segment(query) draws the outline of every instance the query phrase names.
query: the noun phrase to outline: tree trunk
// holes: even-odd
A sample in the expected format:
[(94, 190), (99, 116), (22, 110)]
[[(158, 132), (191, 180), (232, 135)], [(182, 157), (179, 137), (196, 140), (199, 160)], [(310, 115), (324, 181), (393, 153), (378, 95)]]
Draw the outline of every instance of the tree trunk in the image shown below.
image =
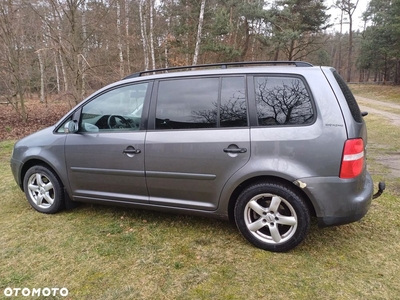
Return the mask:
[[(190, 34), (189, 30), (187, 30), (186, 47), (185, 60), (185, 64), (188, 65), (189, 65), (189, 46)], [(185, 22), (188, 29), (189, 27), (189, 17), (190, 13), (189, 9), (188, 0), (186, 0), (185, 3), (186, 14), (186, 18)]]
[(20, 81), (17, 84), (17, 89), (19, 97), (19, 102), (21, 105), (21, 110), (20, 114), (24, 123), (26, 122), (28, 118), (25, 105), (24, 92), (23, 88)]
[(87, 9), (86, 4), (86, 0), (82, 0), (82, 24), (83, 42), (84, 40), (83, 47), (81, 63), (81, 77), (82, 83), (81, 98), (84, 99), (86, 95), (86, 80), (87, 60), (86, 62), (87, 54), (87, 47), (85, 46), (87, 42), (87, 37), (86, 16), (86, 11)]
[(40, 49), (36, 51), (38, 57), (40, 69), (40, 102), (43, 103), (45, 102), (45, 94), (44, 75), (44, 64), (43, 60), (42, 53), (44, 50), (45, 49)]
[(127, 70), (129, 74), (131, 73), (130, 64), (130, 50), (129, 31), (129, 1), (127, 0), (125, 0), (125, 23), (126, 47), (126, 58), (128, 70)]
[(288, 59), (290, 62), (293, 58), (294, 47), (295, 41), (292, 39), (290, 43), (290, 46), (288, 55)]
[(63, 59), (62, 55), (60, 50), (58, 50), (58, 52), (61, 68), (63, 76), (64, 87), (64, 91), (67, 92), (68, 90), (68, 80), (66, 70)]
[(197, 36), (193, 61), (192, 65), (197, 65), (197, 64), (199, 53), (201, 38), (203, 24), (204, 16), (205, 4), (205, 0), (202, 0), (201, 5), (199, 19), (198, 27)]
[(116, 4), (117, 8), (117, 29), (118, 45), (117, 45), (119, 53), (119, 64), (120, 62), (119, 70), (119, 74), (120, 78), (123, 78), (124, 76), (124, 63), (122, 46), (121, 29), (121, 11), (119, 2), (118, 0)]
[(60, 92), (60, 80), (59, 69), (57, 57), (57, 53), (55, 51), (54, 54), (54, 63), (56, 76), (57, 90), (58, 95)]
[(143, 48), (144, 60), (145, 70), (148, 70), (149, 68), (149, 60), (148, 53), (147, 40), (146, 35), (147, 37), (146, 29), (146, 25), (145, 20), (143, 16), (143, 5), (145, 0), (140, 0), (139, 7), (140, 26), (141, 32), (142, 42)]
[(348, 57), (348, 61), (347, 78), (347, 82), (349, 82), (351, 81), (352, 63), (352, 59), (353, 41), (352, 22), (352, 17), (349, 13), (349, 40)]
[(153, 22), (154, 17), (153, 12), (154, 8), (154, 4), (153, 0), (150, 0), (150, 49), (151, 53), (152, 65), (153, 71), (156, 67), (155, 66), (155, 61), (154, 42), (154, 24), (153, 26), (154, 20)]
[(250, 39), (250, 29), (247, 18), (246, 17), (244, 21), (245, 25), (245, 39), (243, 47), (241, 51), (240, 60), (241, 61), (245, 61), (245, 58), (249, 47)]
[(276, 48), (275, 53), (274, 60), (277, 61), (279, 60), (280, 44), (279, 42)]
[(61, 22), (54, 5), (53, 8), (53, 12), (52, 10), (54, 20), (55, 20), (57, 28), (57, 37), (56, 39), (58, 44), (57, 49), (57, 53), (59, 58), (62, 76), (63, 76), (64, 92), (67, 92), (69, 87), (68, 86), (68, 81), (67, 74), (62, 55), (63, 48), (62, 35)]
[(169, 44), (170, 30), (171, 16), (168, 16), (167, 23), (167, 32), (164, 41), (164, 54), (165, 68), (168, 68), (169, 66)]

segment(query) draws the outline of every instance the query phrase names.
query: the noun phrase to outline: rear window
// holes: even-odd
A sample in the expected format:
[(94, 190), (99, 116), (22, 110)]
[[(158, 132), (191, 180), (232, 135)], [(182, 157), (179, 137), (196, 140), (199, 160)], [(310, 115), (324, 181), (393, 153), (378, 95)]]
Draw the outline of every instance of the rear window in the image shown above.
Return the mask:
[(156, 129), (184, 129), (207, 128), (232, 127), (248, 127), (246, 102), (245, 93), (245, 82), (244, 77), (238, 77), (209, 78), (193, 78), (179, 79), (161, 81), (159, 85), (156, 113)]
[(354, 96), (349, 88), (343, 79), (337, 72), (336, 70), (332, 70), (333, 74), (336, 80), (340, 87), (349, 107), (351, 113), (355, 121), (359, 123), (362, 123), (363, 121), (362, 117), (361, 112)]
[(254, 81), (256, 102), (258, 125), (263, 126), (299, 125), (307, 125), (313, 123), (314, 119), (314, 110), (312, 101), (309, 93), (305, 85), (301, 79), (297, 77), (288, 77), (272, 76), (258, 76), (254, 77)]

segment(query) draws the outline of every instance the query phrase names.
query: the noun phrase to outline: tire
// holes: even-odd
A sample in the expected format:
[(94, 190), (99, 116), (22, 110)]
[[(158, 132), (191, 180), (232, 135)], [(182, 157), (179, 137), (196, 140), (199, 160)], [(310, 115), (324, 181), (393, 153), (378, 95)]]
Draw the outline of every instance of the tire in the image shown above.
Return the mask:
[(285, 252), (291, 250), (303, 241), (310, 227), (310, 213), (305, 202), (299, 194), (289, 187), (281, 183), (267, 182), (264, 182), (252, 185), (242, 191), (237, 200), (235, 207), (234, 214), (236, 225), (243, 236), (253, 245), (264, 250), (275, 252)]
[(64, 205), (63, 185), (56, 175), (48, 168), (40, 165), (38, 165), (30, 168), (26, 173), (24, 177), (24, 191), (31, 206), (36, 210), (43, 213), (50, 214), (56, 213), (62, 209)]

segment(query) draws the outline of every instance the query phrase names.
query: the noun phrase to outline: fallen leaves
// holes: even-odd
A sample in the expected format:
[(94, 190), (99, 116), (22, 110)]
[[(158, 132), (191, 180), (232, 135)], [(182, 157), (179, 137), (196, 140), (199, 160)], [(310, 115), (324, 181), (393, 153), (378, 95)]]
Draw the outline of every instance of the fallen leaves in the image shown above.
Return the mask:
[(10, 104), (0, 104), (0, 140), (8, 140), (19, 139), (39, 130), (55, 124), (63, 116), (70, 110), (69, 102), (55, 101), (51, 101), (46, 104), (42, 103), (38, 100), (26, 100), (26, 109), (28, 117), (27, 121), (23, 122), (21, 118)]

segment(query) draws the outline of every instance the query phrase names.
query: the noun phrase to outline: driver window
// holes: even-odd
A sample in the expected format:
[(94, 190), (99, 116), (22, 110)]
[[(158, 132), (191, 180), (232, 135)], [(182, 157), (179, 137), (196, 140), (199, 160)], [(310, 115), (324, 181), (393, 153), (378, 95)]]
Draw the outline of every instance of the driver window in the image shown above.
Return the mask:
[(142, 83), (140, 84), (125, 86), (114, 89), (102, 94), (91, 101), (83, 107), (81, 116), (80, 129), (81, 132), (109, 132), (133, 130), (139, 130), (141, 121), (142, 110), (148, 83)]

